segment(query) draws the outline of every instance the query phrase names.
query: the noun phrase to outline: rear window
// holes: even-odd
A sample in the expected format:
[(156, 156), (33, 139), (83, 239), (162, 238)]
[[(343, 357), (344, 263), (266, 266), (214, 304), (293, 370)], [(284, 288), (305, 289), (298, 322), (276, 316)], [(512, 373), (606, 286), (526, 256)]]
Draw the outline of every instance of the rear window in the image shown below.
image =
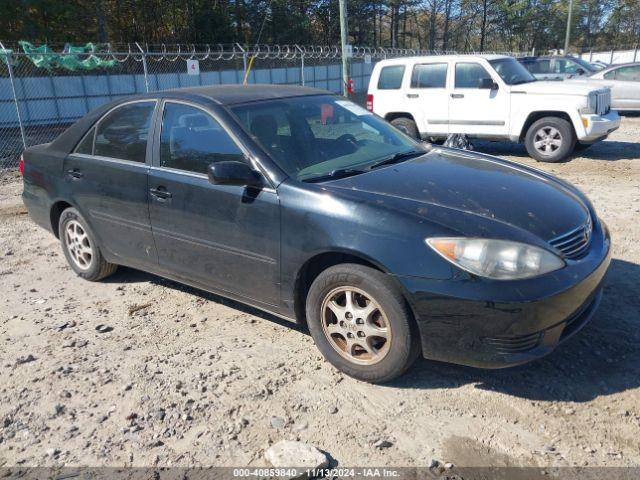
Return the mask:
[(94, 155), (141, 163), (145, 162), (146, 149), (150, 124), (156, 101), (130, 103), (117, 107), (101, 119), (97, 126), (94, 147)]
[(411, 88), (445, 88), (446, 84), (447, 67), (447, 63), (438, 63), (436, 64), (418, 64), (414, 66), (411, 79)]
[(382, 90), (393, 89), (401, 89), (402, 80), (404, 75), (405, 67), (404, 65), (397, 65), (384, 67), (381, 70), (378, 82), (377, 88)]

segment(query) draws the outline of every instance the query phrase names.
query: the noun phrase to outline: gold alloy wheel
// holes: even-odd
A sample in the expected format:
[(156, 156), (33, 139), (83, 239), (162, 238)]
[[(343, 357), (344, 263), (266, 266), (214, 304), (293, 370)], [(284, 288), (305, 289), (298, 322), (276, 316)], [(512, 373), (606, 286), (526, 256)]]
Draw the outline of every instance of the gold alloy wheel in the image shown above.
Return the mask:
[(390, 348), (392, 331), (386, 315), (378, 303), (368, 294), (362, 290), (349, 286), (335, 288), (326, 295), (321, 307), (321, 316), (323, 332), (331, 345), (340, 355), (351, 362), (363, 365), (371, 365), (380, 362), (387, 354)]

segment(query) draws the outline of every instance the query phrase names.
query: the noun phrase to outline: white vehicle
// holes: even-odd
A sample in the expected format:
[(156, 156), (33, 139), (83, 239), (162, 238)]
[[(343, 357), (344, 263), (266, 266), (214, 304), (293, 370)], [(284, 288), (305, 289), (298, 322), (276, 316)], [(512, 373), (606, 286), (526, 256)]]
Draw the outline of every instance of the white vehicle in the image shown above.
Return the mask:
[(455, 133), (477, 138), (524, 143), (530, 156), (539, 161), (558, 162), (570, 155), (576, 147), (583, 148), (605, 138), (620, 126), (619, 115), (610, 109), (611, 93), (607, 87), (556, 81), (538, 81), (513, 57), (494, 55), (456, 55), (401, 58), (381, 61), (374, 66), (368, 89), (367, 108), (382, 117), (411, 136), (426, 139), (440, 139)]

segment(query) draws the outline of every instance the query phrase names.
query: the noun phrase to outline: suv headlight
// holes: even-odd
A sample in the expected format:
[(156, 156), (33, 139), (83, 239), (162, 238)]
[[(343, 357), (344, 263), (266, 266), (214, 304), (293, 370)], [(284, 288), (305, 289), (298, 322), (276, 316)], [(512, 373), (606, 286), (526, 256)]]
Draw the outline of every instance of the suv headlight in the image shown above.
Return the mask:
[(595, 114), (597, 105), (597, 93), (595, 92), (588, 93), (586, 106), (579, 109), (579, 113), (584, 114)]
[(557, 270), (565, 266), (564, 261), (554, 254), (541, 248), (523, 243), (500, 240), (476, 238), (438, 238), (426, 238), (427, 245), (448, 261), (462, 269), (479, 276), (497, 280), (508, 280), (523, 279), (537, 276)]

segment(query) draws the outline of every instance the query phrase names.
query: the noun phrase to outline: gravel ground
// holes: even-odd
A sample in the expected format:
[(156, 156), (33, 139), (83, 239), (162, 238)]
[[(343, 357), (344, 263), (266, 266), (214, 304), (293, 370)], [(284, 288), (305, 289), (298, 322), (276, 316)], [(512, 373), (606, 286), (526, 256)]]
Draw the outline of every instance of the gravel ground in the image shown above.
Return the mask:
[[(264, 465), (263, 453), (274, 441), (301, 439), (328, 453), (341, 466), (391, 465), (398, 466), (429, 465), (433, 459), (461, 466), (640, 466), (640, 223), (640, 118), (624, 117), (622, 128), (608, 140), (585, 151), (581, 157), (560, 165), (535, 164), (583, 188), (613, 232), (614, 258), (607, 278), (603, 302), (591, 325), (547, 358), (525, 366), (499, 371), (485, 371), (421, 360), (401, 379), (387, 386), (373, 386), (343, 376), (322, 360), (307, 332), (249, 308), (139, 271), (123, 268), (103, 283), (90, 283), (77, 278), (67, 266), (56, 239), (30, 222), (19, 197), (22, 188), (17, 176), (3, 177), (0, 187), (0, 466), (139, 466)], [(485, 143), (476, 149), (534, 165), (519, 146)]]

